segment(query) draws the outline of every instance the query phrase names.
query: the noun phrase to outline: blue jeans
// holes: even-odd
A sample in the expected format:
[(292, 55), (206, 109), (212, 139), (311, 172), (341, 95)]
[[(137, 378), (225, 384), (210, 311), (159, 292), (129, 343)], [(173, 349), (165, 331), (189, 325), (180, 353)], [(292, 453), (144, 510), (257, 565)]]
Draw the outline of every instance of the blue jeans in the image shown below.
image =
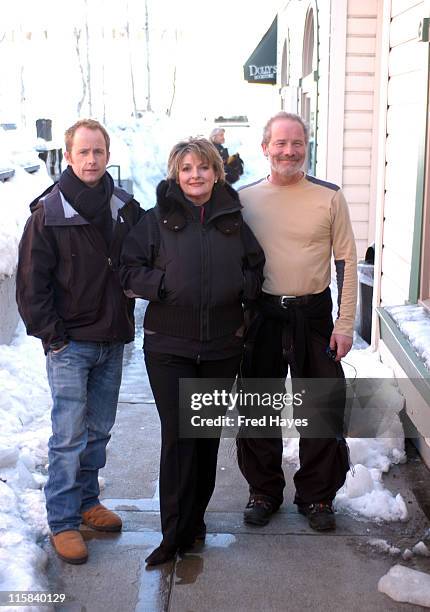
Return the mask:
[(47, 355), (47, 373), (53, 401), (51, 417), (52, 423), (52, 435), (49, 441), (49, 457), (48, 480), (45, 488), (48, 522), (53, 534), (72, 529), (79, 529), (81, 522), (81, 513), (98, 504), (99, 500), (98, 470), (106, 464), (106, 447), (115, 421), (119, 391), (121, 381), (124, 344), (120, 342), (91, 342), (71, 341), (64, 349), (56, 353), (49, 351)]

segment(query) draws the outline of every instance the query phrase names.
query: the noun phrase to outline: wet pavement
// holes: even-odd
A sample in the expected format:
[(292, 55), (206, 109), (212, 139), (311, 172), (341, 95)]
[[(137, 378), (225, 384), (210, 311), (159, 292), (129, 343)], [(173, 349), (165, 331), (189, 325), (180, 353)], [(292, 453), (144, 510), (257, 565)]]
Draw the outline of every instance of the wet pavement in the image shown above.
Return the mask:
[[(407, 522), (378, 524), (337, 514), (337, 532), (324, 535), (312, 531), (293, 505), (293, 467), (285, 462), (284, 468), (287, 482), (286, 501), (267, 527), (255, 528), (244, 525), (242, 515), (247, 498), (247, 487), (236, 465), (234, 440), (222, 439), (219, 456), (217, 486), (206, 516), (208, 536), (205, 544), (165, 565), (147, 569), (143, 560), (161, 540), (158, 506), (158, 467), (160, 443), (158, 416), (149, 388), (142, 355), (141, 338), (127, 348), (117, 421), (108, 450), (107, 466), (101, 474), (105, 480), (103, 503), (120, 514), (125, 525), (121, 534), (104, 534), (81, 528), (89, 548), (89, 561), (83, 566), (72, 566), (58, 560), (48, 542), (50, 591), (67, 593), (68, 603), (57, 609), (64, 612), (226, 612), (304, 610), (357, 611), (425, 610), (417, 606), (397, 603), (377, 591), (378, 580), (400, 559), (377, 551), (368, 544), (369, 538), (381, 538), (402, 549), (413, 546), (430, 526), (429, 508), (430, 474), (410, 447), (408, 463), (391, 469), (385, 480), (387, 487), (403, 495), (411, 518)], [(430, 559), (416, 556), (407, 566), (430, 573)]]

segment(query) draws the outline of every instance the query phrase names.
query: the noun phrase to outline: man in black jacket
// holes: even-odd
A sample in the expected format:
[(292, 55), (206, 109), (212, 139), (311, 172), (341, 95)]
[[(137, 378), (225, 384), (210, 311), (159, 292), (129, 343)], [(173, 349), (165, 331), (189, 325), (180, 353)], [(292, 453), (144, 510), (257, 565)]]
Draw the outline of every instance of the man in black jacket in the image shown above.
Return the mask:
[(62, 173), (58, 184), (30, 206), (32, 214), (26, 225), (20, 245), (17, 279), (17, 303), (28, 333), (41, 339), (46, 354), (48, 378), (52, 395), (52, 435), (49, 442), (49, 462), (48, 479), (45, 489), (48, 521), (52, 534), (52, 543), (59, 557), (68, 563), (78, 564), (87, 561), (88, 551), (79, 530), (81, 522), (97, 530), (106, 531), (120, 531), (122, 519), (99, 503), (98, 471), (106, 464), (106, 448), (115, 419), (121, 377), (124, 343), (132, 341), (134, 334), (133, 301), (126, 298), (119, 283), (118, 264), (122, 241), (141, 215), (139, 204), (128, 193), (114, 187), (112, 178), (106, 171), (109, 155), (110, 138), (104, 127), (95, 120), (80, 120), (65, 132), (67, 169)]

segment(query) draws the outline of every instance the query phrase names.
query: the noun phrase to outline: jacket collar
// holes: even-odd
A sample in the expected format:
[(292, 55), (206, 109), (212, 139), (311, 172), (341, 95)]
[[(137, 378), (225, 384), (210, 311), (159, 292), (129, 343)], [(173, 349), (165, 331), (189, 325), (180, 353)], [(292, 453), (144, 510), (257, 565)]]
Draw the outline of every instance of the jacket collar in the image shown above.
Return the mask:
[[(191, 207), (192, 203), (186, 199), (178, 184), (171, 179), (161, 181), (157, 187), (157, 204), (162, 224), (172, 231), (179, 231), (194, 218), (193, 212)], [(237, 221), (242, 218), (240, 212), (242, 207), (240, 203), (238, 194), (232, 187), (227, 184), (217, 183), (214, 187), (209, 203), (208, 216), (205, 221), (208, 224), (213, 222), (219, 230), (225, 233), (234, 233), (242, 223)]]
[[(45, 213), (45, 225), (50, 226), (83, 225), (89, 225), (88, 221), (80, 215), (77, 212), (65, 198), (59, 188), (58, 184), (55, 184), (50, 191), (39, 200), (44, 207)], [(133, 196), (121, 189), (115, 188), (110, 203), (112, 218), (116, 221), (123, 222), (120, 212), (128, 202), (132, 200)], [(36, 201), (31, 204), (31, 210), (34, 211)]]

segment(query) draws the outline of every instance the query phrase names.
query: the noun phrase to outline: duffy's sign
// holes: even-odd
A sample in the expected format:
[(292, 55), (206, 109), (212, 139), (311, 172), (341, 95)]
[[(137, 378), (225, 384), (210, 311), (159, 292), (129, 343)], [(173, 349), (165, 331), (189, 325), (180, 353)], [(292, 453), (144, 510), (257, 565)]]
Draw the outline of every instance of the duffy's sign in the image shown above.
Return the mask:
[(247, 61), (244, 65), (244, 77), (249, 83), (272, 84), (276, 84), (277, 60), (277, 19), (276, 17), (271, 26)]

